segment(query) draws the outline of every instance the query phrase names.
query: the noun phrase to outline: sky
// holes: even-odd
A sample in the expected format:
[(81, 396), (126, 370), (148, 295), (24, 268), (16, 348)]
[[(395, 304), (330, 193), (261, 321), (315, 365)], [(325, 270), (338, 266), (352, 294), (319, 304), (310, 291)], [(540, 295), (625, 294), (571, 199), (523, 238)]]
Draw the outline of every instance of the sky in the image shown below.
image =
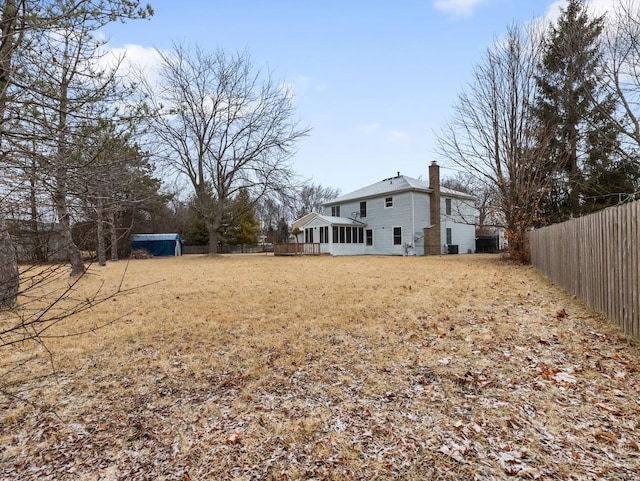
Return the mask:
[[(415, 178), (427, 178), (428, 166), (434, 159), (442, 165), (441, 177), (451, 177), (456, 173), (435, 151), (437, 135), (451, 116), (458, 95), (471, 80), (474, 67), (481, 62), (485, 50), (504, 35), (509, 25), (527, 23), (540, 17), (555, 18), (565, 0), (195, 0), (148, 0), (156, 14), (150, 19), (111, 24), (105, 30), (109, 48), (119, 53), (125, 50), (128, 61), (154, 64), (155, 49), (170, 50), (175, 43), (216, 51), (218, 47), (230, 52), (248, 52), (257, 68), (271, 71), (273, 77), (293, 87), (296, 111), (300, 126), (310, 128), (310, 135), (299, 143), (291, 164), (302, 179), (347, 193), (400, 173)], [(614, 0), (588, 0), (594, 11), (605, 12)]]

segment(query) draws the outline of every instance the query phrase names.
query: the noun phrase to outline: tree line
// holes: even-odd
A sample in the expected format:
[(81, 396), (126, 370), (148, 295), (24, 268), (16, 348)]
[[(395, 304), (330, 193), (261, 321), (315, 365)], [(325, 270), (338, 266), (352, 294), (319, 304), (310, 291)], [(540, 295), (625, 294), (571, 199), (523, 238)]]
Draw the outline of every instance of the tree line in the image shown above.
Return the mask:
[[(208, 243), (213, 254), (221, 242), (244, 243), (257, 240), (259, 232), (272, 242), (288, 238), (288, 225), (295, 218), (338, 192), (300, 179), (290, 163), (300, 140), (310, 132), (296, 120), (292, 94), (285, 84), (255, 65), (247, 52), (230, 54), (221, 49), (211, 52), (196, 46), (175, 45), (170, 51), (159, 51), (159, 68), (151, 74), (127, 65), (124, 57), (116, 58), (107, 50), (102, 31), (109, 22), (151, 19), (153, 8), (136, 0), (6, 0), (1, 8), (0, 79), (0, 254), (1, 302), (8, 307), (16, 302), (19, 275), (15, 250), (37, 262), (60, 257), (70, 259), (72, 276), (82, 275), (87, 251), (94, 252), (99, 265), (116, 260), (128, 250), (130, 232), (181, 231), (193, 242)], [(167, 185), (166, 178), (176, 178), (176, 186)]]
[(559, 222), (604, 208), (637, 199), (640, 192), (640, 127), (638, 107), (640, 83), (637, 67), (640, 63), (640, 3), (636, 0), (619, 0), (613, 10), (602, 16), (593, 15), (584, 0), (569, 0), (554, 23), (533, 22), (525, 26), (511, 25), (505, 35), (490, 46), (474, 70), (472, 79), (459, 95), (451, 118), (438, 137), (438, 153), (461, 168), (463, 181), (471, 184), (481, 204), (483, 216), (491, 225), (505, 226), (511, 257), (523, 261), (528, 261), (527, 232), (533, 228)]

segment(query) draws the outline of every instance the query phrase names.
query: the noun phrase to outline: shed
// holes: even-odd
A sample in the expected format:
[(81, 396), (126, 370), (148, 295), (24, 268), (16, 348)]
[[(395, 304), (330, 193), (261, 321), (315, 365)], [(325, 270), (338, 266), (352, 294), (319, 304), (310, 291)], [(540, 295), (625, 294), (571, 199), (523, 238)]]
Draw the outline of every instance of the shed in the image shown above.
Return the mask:
[(184, 243), (179, 234), (175, 233), (169, 233), (167, 234), (134, 234), (131, 239), (132, 250), (142, 249), (148, 252), (154, 256), (182, 256), (184, 248)]

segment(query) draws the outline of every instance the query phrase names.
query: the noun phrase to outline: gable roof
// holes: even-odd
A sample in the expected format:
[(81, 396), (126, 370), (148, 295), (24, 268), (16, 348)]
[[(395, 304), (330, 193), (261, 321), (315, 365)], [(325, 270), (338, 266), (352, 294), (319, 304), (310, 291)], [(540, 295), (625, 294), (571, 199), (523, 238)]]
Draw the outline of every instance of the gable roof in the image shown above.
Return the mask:
[[(358, 220), (346, 217), (339, 217), (327, 216), (323, 215), (313, 212), (296, 221), (297, 225), (300, 229), (312, 221), (318, 219), (330, 225), (346, 225), (361, 226), (365, 226), (366, 224)], [(301, 223), (299, 222), (305, 220)]]
[[(403, 175), (389, 178), (362, 188), (331, 200), (322, 205), (329, 206), (359, 199), (364, 199), (378, 197), (389, 194), (413, 191), (428, 193), (432, 193), (433, 191), (428, 182)], [(462, 198), (462, 199), (475, 200), (474, 196), (447, 188), (441, 187), (440, 191), (442, 196)]]
[(331, 200), (323, 205), (329, 205), (336, 204), (357, 199), (376, 197), (383, 195), (408, 191), (420, 191), (430, 193), (433, 191), (429, 186), (427, 182), (402, 175), (389, 178), (362, 188)]
[(464, 192), (458, 191), (451, 189), (443, 187), (441, 187), (441, 196), (448, 197), (453, 197), (470, 200), (476, 200), (475, 196), (468, 194)]

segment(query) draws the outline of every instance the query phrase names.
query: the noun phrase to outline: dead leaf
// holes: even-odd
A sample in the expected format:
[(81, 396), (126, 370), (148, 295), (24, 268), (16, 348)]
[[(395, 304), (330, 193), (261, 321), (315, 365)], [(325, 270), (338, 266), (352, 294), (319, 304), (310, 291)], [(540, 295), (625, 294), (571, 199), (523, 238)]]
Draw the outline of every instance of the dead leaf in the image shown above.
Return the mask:
[(621, 416), (623, 414), (615, 407), (604, 403), (598, 402), (594, 403), (595, 406), (605, 410), (617, 416)]
[(553, 380), (558, 384), (567, 384), (569, 385), (576, 384), (577, 381), (575, 377), (571, 374), (565, 371), (559, 371), (553, 376)]
[(517, 473), (518, 478), (519, 477), (537, 479), (541, 477), (542, 473), (538, 468), (533, 467), (526, 465)]
[(438, 451), (449, 456), (455, 460), (461, 463), (467, 463), (463, 456), (469, 448), (468, 441), (466, 441), (461, 444), (451, 442), (448, 444), (444, 444)]
[(236, 432), (227, 437), (225, 441), (227, 444), (231, 444), (234, 445), (239, 443), (241, 438), (241, 433), (240, 431), (236, 431)]
[(500, 465), (504, 472), (510, 475), (517, 475), (523, 468), (527, 466), (527, 465), (520, 462), (524, 454), (527, 454), (523, 451), (517, 450), (513, 450), (509, 451), (500, 452), (498, 460)]
[(594, 432), (594, 437), (597, 439), (601, 438), (609, 441), (613, 443), (614, 444), (618, 444), (618, 438), (612, 433), (607, 431), (601, 430)]
[(465, 462), (464, 458), (461, 452), (457, 450), (453, 449), (446, 445), (444, 445), (440, 448), (440, 452), (441, 452), (451, 457), (455, 460), (461, 463)]

